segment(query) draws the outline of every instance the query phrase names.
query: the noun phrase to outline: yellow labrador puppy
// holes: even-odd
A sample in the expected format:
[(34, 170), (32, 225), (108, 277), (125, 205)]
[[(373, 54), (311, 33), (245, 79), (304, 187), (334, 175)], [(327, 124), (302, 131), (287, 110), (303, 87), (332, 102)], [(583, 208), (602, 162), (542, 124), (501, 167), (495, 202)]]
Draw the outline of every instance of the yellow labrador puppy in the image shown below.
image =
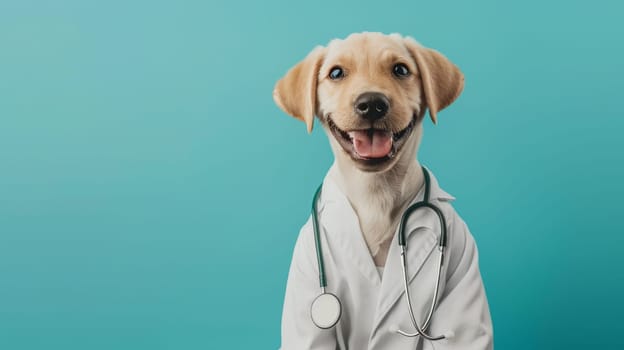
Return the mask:
[[(464, 85), (464, 76), (458, 68), (439, 52), (424, 47), (412, 39), (395, 34), (358, 33), (341, 40), (333, 40), (325, 47), (318, 47), (277, 82), (273, 95), (278, 106), (288, 114), (304, 122), (311, 133), (316, 115), (327, 134), (336, 160), (325, 178), (319, 206), (319, 215), (328, 291), (338, 296), (342, 305), (340, 321), (329, 329), (317, 328), (309, 316), (311, 304), (320, 292), (311, 220), (302, 229), (294, 251), (285, 299), (282, 324), (282, 348), (287, 349), (407, 349), (434, 344), (418, 336), (407, 337), (397, 333), (398, 328), (414, 333), (406, 305), (397, 299), (403, 292), (398, 248), (394, 248), (399, 221), (407, 206), (423, 198), (424, 176), (417, 158), (425, 111), (436, 122), (438, 113), (459, 97)], [(424, 228), (430, 233), (409, 234), (408, 265), (417, 323), (429, 323), (428, 333), (443, 333), (445, 338), (435, 343), (436, 348), (487, 349), (492, 348), (492, 328), (488, 305), (479, 271), (475, 244), (465, 224), (449, 204), (453, 197), (439, 188), (436, 179), (431, 175), (431, 201), (440, 207), (446, 218), (449, 239), (437, 305), (430, 322), (424, 319), (431, 304), (435, 285), (434, 244), (441, 228), (433, 228), (431, 213), (422, 215), (411, 233)]]

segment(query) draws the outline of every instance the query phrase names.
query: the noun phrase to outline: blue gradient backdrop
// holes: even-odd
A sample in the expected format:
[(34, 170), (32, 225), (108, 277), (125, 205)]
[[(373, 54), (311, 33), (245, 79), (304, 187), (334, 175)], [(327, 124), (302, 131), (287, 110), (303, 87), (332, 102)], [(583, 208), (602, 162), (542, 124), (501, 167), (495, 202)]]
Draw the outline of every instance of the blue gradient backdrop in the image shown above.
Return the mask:
[(420, 160), (434, 171), (444, 188), (457, 197), (456, 205), (479, 243), (482, 270), (495, 326), (495, 343), (498, 349), (623, 349), (624, 273), (622, 214), (624, 144), (623, 135), (624, 48), (621, 1), (407, 1), (403, 2), (291, 1), (53, 1), (5, 0), (0, 3), (0, 349), (273, 349), (278, 347), (281, 307), (292, 248), (298, 231), (307, 218), (312, 193), (333, 160), (322, 129), (307, 135), (303, 124), (281, 113), (270, 98), (274, 82), (314, 46), (362, 30), (404, 33), (448, 55), (466, 74), (466, 88), (458, 102), (440, 114), (438, 127), (427, 122)]

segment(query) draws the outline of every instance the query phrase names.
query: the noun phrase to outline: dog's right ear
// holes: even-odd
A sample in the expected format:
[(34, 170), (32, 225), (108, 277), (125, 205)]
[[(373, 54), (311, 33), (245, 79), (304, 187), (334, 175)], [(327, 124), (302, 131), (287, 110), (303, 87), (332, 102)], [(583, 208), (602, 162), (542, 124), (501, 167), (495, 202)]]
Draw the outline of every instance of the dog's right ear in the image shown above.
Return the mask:
[(429, 110), (429, 114), (434, 124), (437, 122), (437, 113), (449, 105), (458, 98), (462, 91), (464, 86), (464, 76), (457, 66), (440, 53), (434, 50), (426, 48), (421, 45), (412, 38), (406, 37), (405, 44), (413, 57), (418, 67), (422, 81), (426, 103)]
[(312, 51), (305, 59), (289, 70), (285, 76), (276, 83), (273, 93), (274, 100), (281, 109), (288, 114), (306, 123), (307, 131), (311, 133), (313, 126), (314, 118), (316, 111), (316, 95), (319, 70), (325, 54), (325, 48), (320, 46)]

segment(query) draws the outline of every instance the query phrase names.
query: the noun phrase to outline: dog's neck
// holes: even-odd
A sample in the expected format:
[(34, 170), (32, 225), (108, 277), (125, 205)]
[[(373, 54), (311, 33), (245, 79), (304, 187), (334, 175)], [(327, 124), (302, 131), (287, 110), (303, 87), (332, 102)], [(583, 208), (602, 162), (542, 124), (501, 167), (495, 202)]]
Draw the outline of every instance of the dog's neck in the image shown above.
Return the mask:
[(377, 266), (384, 266), (389, 246), (403, 212), (422, 186), (424, 180), (423, 175), (415, 155), (417, 146), (410, 150), (405, 150), (402, 156), (390, 170), (380, 173), (363, 172), (355, 167), (344, 158), (336, 157), (336, 166), (332, 167), (330, 174), (344, 192), (357, 215), (362, 232), (374, 261)]

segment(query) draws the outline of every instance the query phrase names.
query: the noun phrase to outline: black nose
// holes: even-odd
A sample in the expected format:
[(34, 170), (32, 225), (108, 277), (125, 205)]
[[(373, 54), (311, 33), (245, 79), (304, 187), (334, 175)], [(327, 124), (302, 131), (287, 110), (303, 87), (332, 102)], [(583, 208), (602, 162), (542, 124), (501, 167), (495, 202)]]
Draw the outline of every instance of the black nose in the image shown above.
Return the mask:
[(381, 118), (385, 116), (388, 110), (389, 106), (389, 101), (383, 94), (374, 92), (367, 92), (360, 95), (356, 100), (354, 106), (356, 113), (365, 119), (370, 121), (374, 121)]

